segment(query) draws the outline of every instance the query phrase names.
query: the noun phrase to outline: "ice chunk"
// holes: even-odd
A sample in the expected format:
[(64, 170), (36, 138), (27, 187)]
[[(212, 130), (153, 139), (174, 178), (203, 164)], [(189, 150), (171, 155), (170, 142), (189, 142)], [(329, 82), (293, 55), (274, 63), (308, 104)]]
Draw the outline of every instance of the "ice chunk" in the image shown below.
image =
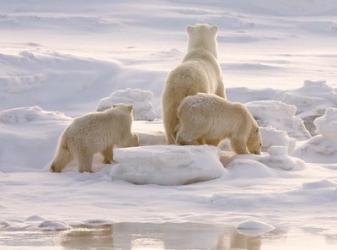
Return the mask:
[(146, 120), (151, 121), (159, 117), (155, 112), (152, 105), (152, 100), (153, 94), (149, 91), (138, 89), (134, 89), (126, 88), (128, 89), (118, 90), (114, 92), (108, 97), (101, 99), (96, 110), (101, 111), (111, 107), (113, 104), (122, 103), (132, 104), (134, 108), (134, 116), (135, 120)]
[(275, 230), (275, 227), (271, 225), (264, 222), (253, 220), (248, 220), (239, 224), (237, 227), (238, 232), (247, 235), (253, 235), (255, 236), (264, 234), (272, 231)]
[(87, 220), (82, 223), (81, 222), (81, 226), (83, 226), (87, 228), (111, 228), (112, 224), (112, 222), (108, 220), (92, 219), (91, 220)]
[(331, 87), (327, 85), (325, 81), (310, 81), (308, 80), (304, 82), (303, 87), (293, 90), (288, 90), (283, 93), (281, 100), (286, 103), (296, 105), (298, 113), (302, 113), (311, 110), (315, 111), (319, 108), (325, 108), (333, 105), (333, 104), (337, 105), (337, 91)]
[(262, 139), (263, 144), (262, 147), (263, 151), (267, 151), (270, 147), (275, 146), (284, 146), (288, 147), (288, 152), (291, 153), (294, 149), (296, 145), (296, 140), (292, 138), (289, 137), (285, 131), (279, 130), (270, 126), (268, 127), (262, 127), (260, 128)]
[(316, 134), (313, 122), (316, 118), (322, 115), (327, 108), (332, 107), (337, 107), (337, 89), (330, 86), (324, 81), (311, 81), (307, 80), (302, 87), (296, 89), (290, 90), (266, 89), (231, 88), (227, 90), (227, 94), (232, 101), (247, 102), (265, 100), (263, 101), (269, 100), (280, 101), (287, 104), (297, 106), (296, 115), (303, 120), (306, 127), (312, 135)]
[(71, 228), (70, 226), (62, 222), (46, 220), (46, 221), (41, 222), (38, 227), (42, 230), (49, 231), (56, 231), (67, 230)]
[(146, 146), (130, 148), (121, 148), (114, 150), (114, 158), (119, 164), (113, 167), (111, 174), (113, 178), (127, 181), (132, 183), (139, 184), (177, 185), (187, 184), (202, 181), (212, 180), (221, 176), (225, 170), (220, 162), (217, 149), (209, 146), (190, 146), (158, 145), (156, 146)]
[(42, 221), (46, 220), (42, 217), (38, 215), (33, 215), (29, 217), (25, 220), (28, 221)]
[(43, 120), (71, 120), (71, 118), (66, 116), (62, 113), (61, 112), (47, 111), (43, 110), (41, 107), (37, 106), (34, 106), (30, 107), (22, 107), (4, 110), (0, 112), (0, 122), (8, 124), (23, 123), (24, 123)]
[(317, 127), (317, 131), (327, 139), (337, 143), (337, 108), (328, 108), (325, 112), (323, 116), (318, 118), (314, 121), (315, 126)]
[(309, 140), (295, 151), (294, 154), (299, 157), (306, 161), (316, 163), (320, 162), (327, 163), (333, 163), (337, 162), (337, 108), (328, 108), (322, 117), (317, 118), (314, 123), (317, 128), (317, 130), (320, 135), (314, 137)]
[(269, 100), (271, 101), (255, 101), (247, 103), (248, 108), (255, 118), (261, 127), (271, 126), (279, 130), (283, 130), (287, 132), (289, 136), (298, 139), (306, 139), (310, 138), (310, 134), (304, 125), (303, 121), (299, 118), (295, 116), (296, 112), (296, 106), (283, 103), (284, 102)]

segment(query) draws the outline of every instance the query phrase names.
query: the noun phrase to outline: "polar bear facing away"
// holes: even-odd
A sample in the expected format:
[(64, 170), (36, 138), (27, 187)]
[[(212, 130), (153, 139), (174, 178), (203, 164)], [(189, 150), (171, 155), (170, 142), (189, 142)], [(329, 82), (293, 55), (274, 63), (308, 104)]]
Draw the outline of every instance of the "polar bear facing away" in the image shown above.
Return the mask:
[(93, 155), (98, 152), (101, 152), (104, 158), (104, 163), (108, 164), (112, 162), (113, 158), (113, 152), (112, 152), (114, 145), (125, 146), (138, 146), (138, 136), (131, 133), (131, 127), (133, 119), (132, 112), (132, 105), (118, 104), (111, 108), (102, 112), (94, 112), (75, 119), (73, 121), (66, 129), (60, 139), (56, 155), (49, 170), (56, 172), (61, 172), (70, 161), (74, 158), (78, 161), (78, 167), (80, 172), (92, 172), (92, 165)]
[(256, 154), (260, 154), (261, 150), (261, 137), (257, 123), (246, 107), (239, 103), (231, 103), (222, 98), (215, 95), (200, 93), (199, 94), (187, 97), (183, 100), (178, 109), (179, 125), (177, 129), (177, 144), (201, 144), (209, 141), (216, 145), (223, 139), (228, 138), (230, 139), (233, 150), (238, 154), (245, 154), (249, 152)]
[(203, 25), (189, 26), (187, 28), (187, 32), (189, 37), (188, 50), (186, 55), (182, 63), (169, 73), (165, 88), (163, 94), (162, 101), (163, 121), (166, 134), (167, 144), (174, 144), (175, 142), (176, 133), (175, 129), (178, 123), (177, 114), (177, 110), (180, 103), (186, 96), (194, 95), (200, 92), (203, 93), (212, 93), (225, 98), (225, 96), (221, 69), (217, 60), (217, 44), (216, 40), (217, 32), (217, 27), (204, 24)]

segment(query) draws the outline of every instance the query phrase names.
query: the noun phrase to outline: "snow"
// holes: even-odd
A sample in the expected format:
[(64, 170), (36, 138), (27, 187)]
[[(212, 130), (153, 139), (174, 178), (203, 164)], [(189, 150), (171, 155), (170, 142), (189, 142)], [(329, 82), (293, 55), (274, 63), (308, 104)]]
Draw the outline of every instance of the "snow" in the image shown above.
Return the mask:
[[(48, 166), (55, 151), (58, 139), (58, 138), (66, 126), (70, 123), (72, 119), (59, 112), (43, 110), (43, 109), (37, 106), (31, 107), (23, 107), (4, 110), (0, 112), (0, 171), (13, 171), (42, 170), (43, 168)], [(15, 154), (12, 152), (18, 152)]]
[(128, 89), (118, 90), (114, 92), (108, 97), (101, 99), (97, 107), (97, 111), (102, 111), (109, 108), (114, 104), (123, 103), (132, 104), (134, 109), (134, 120), (144, 120), (151, 121), (159, 117), (155, 112), (152, 105), (152, 99), (153, 93), (149, 91), (145, 91), (140, 89), (134, 89), (126, 88)]
[(144, 147), (139, 147), (120, 149), (114, 150), (114, 159), (118, 162), (117, 166), (114, 166), (111, 172), (113, 180), (124, 180), (136, 184), (178, 185), (188, 184), (211, 180), (219, 177), (223, 174), (224, 169), (219, 159), (217, 149), (206, 146), (146, 146)]
[[(117, 222), (148, 222), (155, 223), (178, 222), (238, 225), (244, 221), (259, 232), (260, 223), (275, 227), (276, 231), (286, 228), (306, 229), (311, 227), (315, 234), (332, 239), (337, 235), (335, 226), (336, 218), (337, 159), (336, 124), (337, 95), (336, 2), (332, 0), (293, 1), (287, 0), (226, 1), (214, 0), (210, 2), (183, 0), (136, 1), (69, 1), (43, 0), (25, 1), (1, 1), (0, 26), (0, 211), (0, 227), (2, 232), (57, 230), (71, 231), (75, 224), (96, 226)], [(219, 61), (223, 71), (228, 100), (245, 103), (257, 119), (260, 126), (263, 142), (263, 154), (239, 156), (227, 151), (219, 152), (221, 162), (212, 148), (200, 152), (195, 149), (163, 146), (165, 139), (160, 113), (161, 94), (168, 72), (183, 59), (186, 48), (186, 26), (195, 23), (211, 23), (219, 26)], [(95, 110), (105, 102), (129, 102), (134, 104), (136, 120), (132, 129), (139, 135), (141, 147), (115, 150), (115, 157), (123, 156), (119, 163), (104, 165), (98, 153), (94, 160), (94, 173), (79, 174), (73, 162), (62, 174), (49, 173), (48, 167), (56, 149), (58, 138), (73, 118)], [(193, 182), (201, 176), (209, 181)]]
[(227, 178), (231, 180), (234, 179), (238, 180), (241, 179), (247, 179), (264, 178), (273, 177), (274, 175), (273, 171), (267, 166), (264, 164), (256, 160), (252, 159), (245, 159), (246, 157), (242, 158), (238, 157), (237, 158), (232, 160), (227, 166), (225, 167), (231, 170), (227, 173)]
[(295, 158), (288, 155), (288, 151), (287, 147), (281, 146), (273, 146), (268, 150), (269, 156), (262, 157), (259, 161), (267, 165), (272, 168), (275, 168), (285, 170), (301, 170), (305, 168), (305, 162), (300, 159)]
[(317, 163), (336, 163), (337, 161), (337, 144), (333, 142), (321, 135), (318, 135), (314, 137), (305, 142), (304, 144), (300, 146), (295, 150), (294, 155), (308, 162)]
[(24, 107), (16, 108), (0, 111), (0, 122), (6, 124), (24, 123), (36, 121), (58, 121), (56, 120), (65, 121), (69, 120), (72, 118), (66, 116), (62, 113), (58, 112), (52, 112), (43, 110), (41, 107), (37, 106), (32, 106), (34, 107)]

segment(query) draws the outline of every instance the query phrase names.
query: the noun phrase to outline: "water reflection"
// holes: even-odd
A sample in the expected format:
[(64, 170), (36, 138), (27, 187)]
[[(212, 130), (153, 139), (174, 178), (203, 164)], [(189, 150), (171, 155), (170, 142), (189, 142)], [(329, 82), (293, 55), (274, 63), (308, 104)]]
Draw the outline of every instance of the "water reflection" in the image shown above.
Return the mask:
[(246, 236), (238, 233), (235, 229), (222, 226), (190, 223), (179, 224), (171, 223), (158, 224), (146, 223), (117, 223), (104, 228), (88, 228), (85, 226), (81, 226), (70, 231), (61, 234), (60, 241), (60, 245), (67, 249), (93, 249), (91, 248), (102, 249), (106, 248), (113, 249), (130, 249), (134, 250), (149, 249), (208, 249), (225, 250), (236, 249), (261, 250), (261, 237)]
[(84, 250), (91, 249), (153, 250), (169, 249), (173, 250), (182, 249), (192, 249), (199, 250), (203, 249), (226, 250), (260, 250), (264, 249), (273, 250), (301, 250), (316, 249), (335, 250), (337, 245), (337, 236), (336, 239), (332, 233), (328, 239), (324, 236), (313, 233), (309, 233), (299, 229), (292, 229), (286, 232), (281, 232), (276, 230), (267, 234), (259, 236), (243, 235), (231, 227), (227, 227), (222, 225), (215, 225), (188, 223), (165, 223), (161, 224), (145, 223), (117, 223), (113, 224), (102, 221), (91, 221), (77, 225), (72, 225), (72, 229), (64, 231), (45, 231), (33, 226), (29, 227), (10, 229), (0, 229), (0, 250), (50, 249), (67, 249), (71, 250), (80, 249)]

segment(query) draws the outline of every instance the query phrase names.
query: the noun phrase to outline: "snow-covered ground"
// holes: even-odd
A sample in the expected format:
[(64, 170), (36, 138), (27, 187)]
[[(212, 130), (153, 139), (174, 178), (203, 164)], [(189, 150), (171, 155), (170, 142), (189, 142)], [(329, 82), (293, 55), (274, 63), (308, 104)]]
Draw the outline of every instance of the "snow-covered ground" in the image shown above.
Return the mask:
[[(88, 1), (0, 0), (0, 231), (35, 229), (43, 230), (71, 228), (73, 224), (97, 220), (119, 222), (184, 222), (237, 225), (243, 221), (261, 221), (281, 232), (294, 228), (323, 236), (332, 241), (336, 241), (337, 201), (337, 25), (337, 9), (335, 0), (256, 0), (194, 1), (190, 0)], [(141, 145), (158, 145), (164, 143), (164, 135), (160, 117), (160, 96), (167, 73), (183, 58), (186, 45), (185, 25), (204, 22), (219, 25), (219, 55), (229, 100), (245, 102), (260, 124), (263, 141), (263, 155), (234, 156), (228, 152), (218, 153), (225, 168), (220, 171), (215, 149), (208, 148), (199, 153), (193, 149), (168, 149), (164, 145), (120, 150), (116, 155), (121, 164), (103, 165), (99, 155), (95, 159), (95, 174), (79, 174), (73, 164), (63, 173), (57, 175), (47, 171), (56, 147), (58, 137), (75, 116), (109, 106), (114, 102), (128, 101), (134, 103), (136, 120), (132, 129), (139, 134)], [(134, 155), (143, 156), (138, 165)], [(164, 169), (163, 161), (172, 169)], [(189, 155), (188, 159), (181, 157), (182, 153)], [(158, 149), (151, 154), (151, 147)], [(148, 183), (139, 186), (133, 183)]]

